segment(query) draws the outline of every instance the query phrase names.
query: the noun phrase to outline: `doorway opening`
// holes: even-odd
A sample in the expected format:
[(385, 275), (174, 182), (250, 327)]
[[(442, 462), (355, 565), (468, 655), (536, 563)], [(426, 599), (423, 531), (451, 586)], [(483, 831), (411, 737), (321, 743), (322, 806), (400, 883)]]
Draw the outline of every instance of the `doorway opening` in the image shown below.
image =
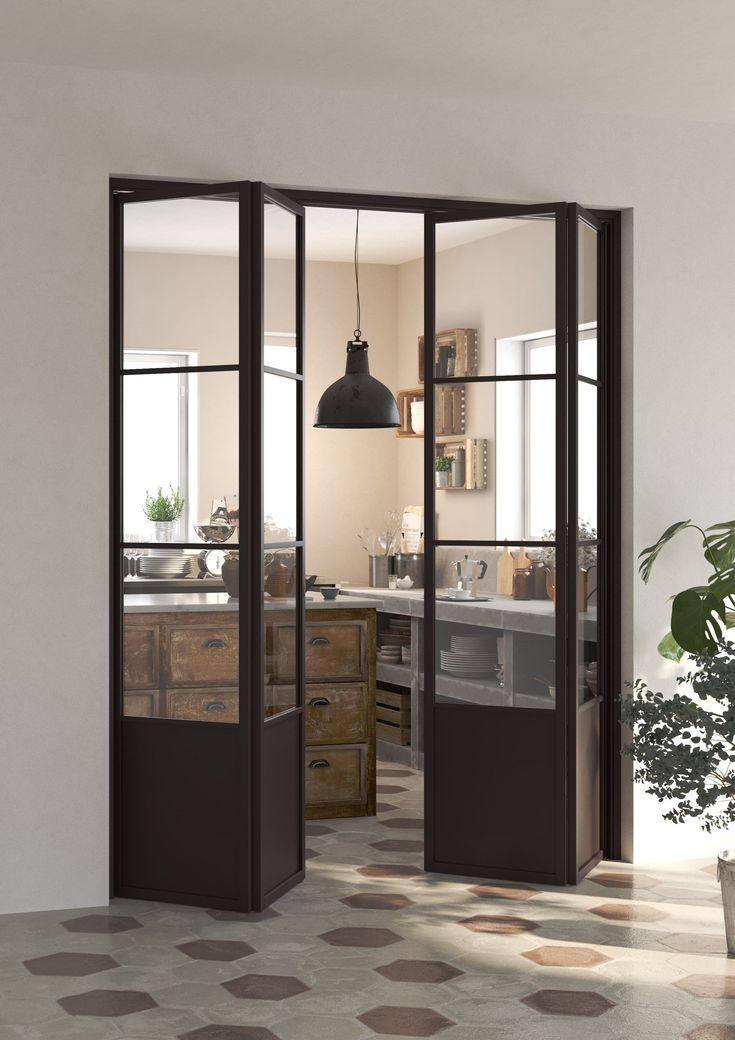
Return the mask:
[[(117, 181), (113, 183), (113, 627), (114, 893), (249, 910), (264, 906), (305, 874), (361, 852), (368, 870), (383, 847), (439, 873), (573, 884), (599, 860), (620, 855), (615, 691), (618, 687), (618, 240), (618, 216), (564, 204), (525, 207), (269, 189), (262, 185), (210, 185)], [(313, 429), (315, 402), (344, 369), (344, 345), (354, 330), (354, 226), (359, 208), (361, 316), (373, 374), (396, 395), (401, 425), (395, 430)], [(185, 499), (178, 517), (129, 524), (142, 493), (157, 497), (167, 502)], [(168, 468), (150, 450), (170, 443)], [(216, 868), (205, 849), (222, 847)]]

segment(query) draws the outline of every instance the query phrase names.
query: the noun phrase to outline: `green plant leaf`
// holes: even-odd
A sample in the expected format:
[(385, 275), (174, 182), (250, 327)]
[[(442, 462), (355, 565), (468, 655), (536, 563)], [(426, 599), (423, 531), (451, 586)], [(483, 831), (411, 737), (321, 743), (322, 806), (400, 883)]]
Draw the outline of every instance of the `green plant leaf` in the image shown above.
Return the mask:
[(679, 663), (682, 659), (685, 652), (674, 638), (671, 632), (667, 632), (658, 644), (657, 649), (659, 654), (666, 659)]
[(716, 652), (720, 643), (725, 626), (725, 608), (722, 600), (711, 592), (701, 594), (694, 589), (688, 589), (675, 595), (672, 606), (671, 633), (674, 640), (686, 651), (693, 654), (709, 656)]
[(735, 521), (714, 524), (707, 528), (707, 535), (704, 547), (704, 558), (720, 572), (727, 568), (732, 568), (735, 563)]
[(639, 555), (640, 562), (639, 571), (643, 580), (646, 584), (650, 577), (653, 565), (656, 559), (665, 545), (678, 533), (691, 525), (691, 519), (677, 522), (666, 529), (655, 544), (644, 549)]

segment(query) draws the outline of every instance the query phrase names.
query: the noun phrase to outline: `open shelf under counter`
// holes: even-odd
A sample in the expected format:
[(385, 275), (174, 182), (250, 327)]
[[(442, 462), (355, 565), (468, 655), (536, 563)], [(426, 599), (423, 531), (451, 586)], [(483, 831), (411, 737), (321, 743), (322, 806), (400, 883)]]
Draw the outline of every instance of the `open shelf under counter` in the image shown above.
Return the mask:
[(395, 664), (382, 662), (378, 660), (376, 664), (376, 676), (379, 681), (387, 682), (392, 684), (410, 688), (412, 679), (412, 673), (411, 666), (407, 664)]

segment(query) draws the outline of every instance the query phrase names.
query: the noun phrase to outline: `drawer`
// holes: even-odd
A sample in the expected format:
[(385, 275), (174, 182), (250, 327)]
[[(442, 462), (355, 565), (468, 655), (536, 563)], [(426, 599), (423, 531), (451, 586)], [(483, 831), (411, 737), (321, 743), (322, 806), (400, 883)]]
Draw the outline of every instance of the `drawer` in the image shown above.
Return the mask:
[(297, 694), (296, 687), (292, 685), (266, 685), (264, 691), (264, 713), (266, 717), (272, 716), (294, 708), (297, 703)]
[(305, 693), (305, 736), (307, 744), (353, 744), (367, 741), (367, 723), (368, 715), (367, 688), (365, 684), (355, 683), (351, 684), (328, 684), (307, 686)]
[(137, 692), (124, 694), (123, 701), (123, 714), (126, 716), (141, 717), (153, 717), (157, 715), (157, 709), (158, 691), (149, 691), (147, 692)]
[(348, 803), (359, 804), (365, 802), (366, 786), (366, 761), (364, 749), (359, 748), (308, 748), (305, 758), (305, 797), (307, 805), (336, 805), (340, 803)]
[(123, 652), (122, 669), (124, 690), (150, 689), (158, 686), (159, 643), (157, 626), (145, 627), (125, 625), (123, 636)]
[[(310, 623), (306, 624), (305, 653), (307, 681), (334, 679), (345, 680), (366, 678), (366, 627), (364, 622)], [(293, 679), (295, 670), (295, 629), (291, 626), (280, 626), (275, 629), (273, 650), (275, 674), (279, 680)]]
[(174, 719), (226, 723), (237, 723), (239, 714), (239, 695), (237, 689), (227, 688), (225, 689), (207, 689), (169, 690), (166, 697), (167, 717)]
[(186, 627), (171, 627), (167, 629), (167, 684), (173, 686), (179, 685), (238, 684), (238, 655), (239, 646), (238, 631), (237, 627), (211, 626), (190, 626)]

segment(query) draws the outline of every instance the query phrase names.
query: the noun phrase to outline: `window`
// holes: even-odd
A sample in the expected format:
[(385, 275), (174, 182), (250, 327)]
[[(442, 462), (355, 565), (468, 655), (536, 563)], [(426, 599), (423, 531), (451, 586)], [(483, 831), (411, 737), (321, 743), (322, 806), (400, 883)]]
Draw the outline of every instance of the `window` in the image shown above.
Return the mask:
[[(143, 509), (146, 492), (155, 493), (159, 485), (167, 492), (170, 486), (179, 489), (185, 501), (184, 511), (175, 529), (175, 539), (185, 541), (190, 531), (190, 518), (196, 518), (197, 503), (191, 500), (197, 486), (196, 473), (196, 387), (197, 375), (185, 373), (186, 365), (198, 364), (196, 353), (126, 350), (124, 354), (125, 369), (170, 368), (176, 371), (170, 376), (165, 374), (125, 379), (123, 399), (123, 428), (125, 432), (123, 451), (123, 468), (124, 474), (123, 531), (130, 540), (148, 540), (150, 533)], [(137, 417), (145, 415), (145, 422), (136, 421)]]

